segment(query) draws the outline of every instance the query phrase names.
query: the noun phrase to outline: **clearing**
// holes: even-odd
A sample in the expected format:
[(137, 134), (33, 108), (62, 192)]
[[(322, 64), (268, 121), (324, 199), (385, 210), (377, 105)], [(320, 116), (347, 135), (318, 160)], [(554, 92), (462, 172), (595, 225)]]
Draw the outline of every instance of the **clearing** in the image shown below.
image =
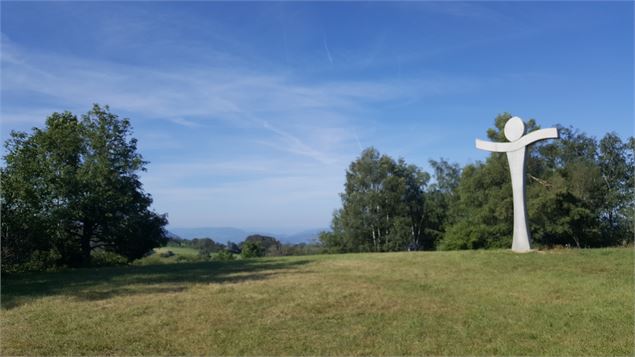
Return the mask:
[(14, 275), (2, 278), (1, 355), (463, 355), (634, 355), (634, 249), (572, 249), (518, 254), (507, 251), (480, 251), (353, 254), (251, 259), (222, 262), (183, 263), (86, 269)]

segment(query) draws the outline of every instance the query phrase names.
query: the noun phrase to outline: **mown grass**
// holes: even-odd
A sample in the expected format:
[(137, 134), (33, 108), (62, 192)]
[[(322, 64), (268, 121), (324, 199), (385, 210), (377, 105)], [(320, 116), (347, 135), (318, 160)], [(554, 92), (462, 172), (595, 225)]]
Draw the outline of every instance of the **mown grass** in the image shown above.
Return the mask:
[(155, 254), (167, 253), (165, 252), (171, 251), (176, 255), (193, 256), (197, 256), (198, 254), (198, 250), (188, 247), (163, 247), (159, 248), (154, 248)]
[(518, 254), (502, 251), (434, 252), (334, 255), (256, 259), (222, 262), (189, 263), (74, 270), (51, 273), (26, 274), (4, 278), (2, 282), (1, 355), (559, 355), (634, 355), (634, 262), (632, 249), (598, 249), (594, 250), (563, 250)]

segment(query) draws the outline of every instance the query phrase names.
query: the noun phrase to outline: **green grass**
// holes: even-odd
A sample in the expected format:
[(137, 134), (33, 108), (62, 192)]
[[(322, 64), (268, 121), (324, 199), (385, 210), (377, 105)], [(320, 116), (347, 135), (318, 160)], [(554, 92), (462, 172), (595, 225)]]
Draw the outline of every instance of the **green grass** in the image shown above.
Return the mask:
[[(193, 248), (185, 247), (162, 247), (154, 249), (154, 254), (144, 257), (135, 261), (133, 264), (138, 265), (172, 264), (177, 263), (205, 261), (199, 255), (199, 251)], [(174, 255), (167, 257), (161, 256), (162, 253), (165, 253), (171, 251)]]
[(506, 251), (431, 252), (333, 255), (256, 259), (222, 262), (188, 263), (73, 270), (51, 273), (23, 274), (2, 280), (1, 355), (558, 355), (634, 355), (634, 262), (632, 249), (598, 249), (593, 250), (560, 250), (516, 255)]
[(168, 251), (172, 251), (175, 255), (192, 256), (197, 256), (199, 251), (193, 248), (185, 247), (162, 247), (160, 248), (155, 248), (154, 250), (156, 254), (164, 253)]

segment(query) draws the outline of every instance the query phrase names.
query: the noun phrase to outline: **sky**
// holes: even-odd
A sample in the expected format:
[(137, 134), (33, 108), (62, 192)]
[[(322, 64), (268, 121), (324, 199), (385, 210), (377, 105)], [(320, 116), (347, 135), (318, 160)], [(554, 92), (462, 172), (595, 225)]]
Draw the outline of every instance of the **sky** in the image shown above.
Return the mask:
[(168, 214), (169, 227), (202, 227), (217, 226), (288, 233), (329, 226), (333, 211), (340, 207), (346, 168), (368, 146), (429, 171), (428, 160), (444, 158), (462, 165), (484, 159), (489, 155), (474, 148), (474, 138), (484, 138), (498, 113), (509, 112), (524, 119), (534, 118), (543, 128), (557, 124), (574, 127), (597, 138), (612, 130), (624, 138), (634, 134), (633, 2), (235, 2), (1, 2), (1, 137), (4, 142), (11, 131), (41, 127), (49, 114), (68, 110), (80, 116), (97, 103), (108, 106), (117, 115), (131, 119), (142, 156), (150, 162), (142, 175), (143, 189), (154, 197), (153, 210)]

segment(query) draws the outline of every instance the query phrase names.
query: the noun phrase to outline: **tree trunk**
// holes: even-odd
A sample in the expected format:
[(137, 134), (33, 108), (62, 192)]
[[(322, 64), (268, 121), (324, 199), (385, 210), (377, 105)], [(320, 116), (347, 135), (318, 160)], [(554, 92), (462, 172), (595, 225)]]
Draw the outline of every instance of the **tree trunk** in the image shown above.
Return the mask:
[(92, 237), (93, 233), (93, 228), (92, 224), (88, 222), (84, 222), (83, 231), (81, 238), (81, 253), (82, 263), (88, 263), (90, 259), (91, 248), (90, 241)]
[(373, 248), (376, 252), (376, 245), (377, 245), (376, 241), (376, 237), (375, 230), (374, 226), (371, 226), (372, 235), (373, 243)]

